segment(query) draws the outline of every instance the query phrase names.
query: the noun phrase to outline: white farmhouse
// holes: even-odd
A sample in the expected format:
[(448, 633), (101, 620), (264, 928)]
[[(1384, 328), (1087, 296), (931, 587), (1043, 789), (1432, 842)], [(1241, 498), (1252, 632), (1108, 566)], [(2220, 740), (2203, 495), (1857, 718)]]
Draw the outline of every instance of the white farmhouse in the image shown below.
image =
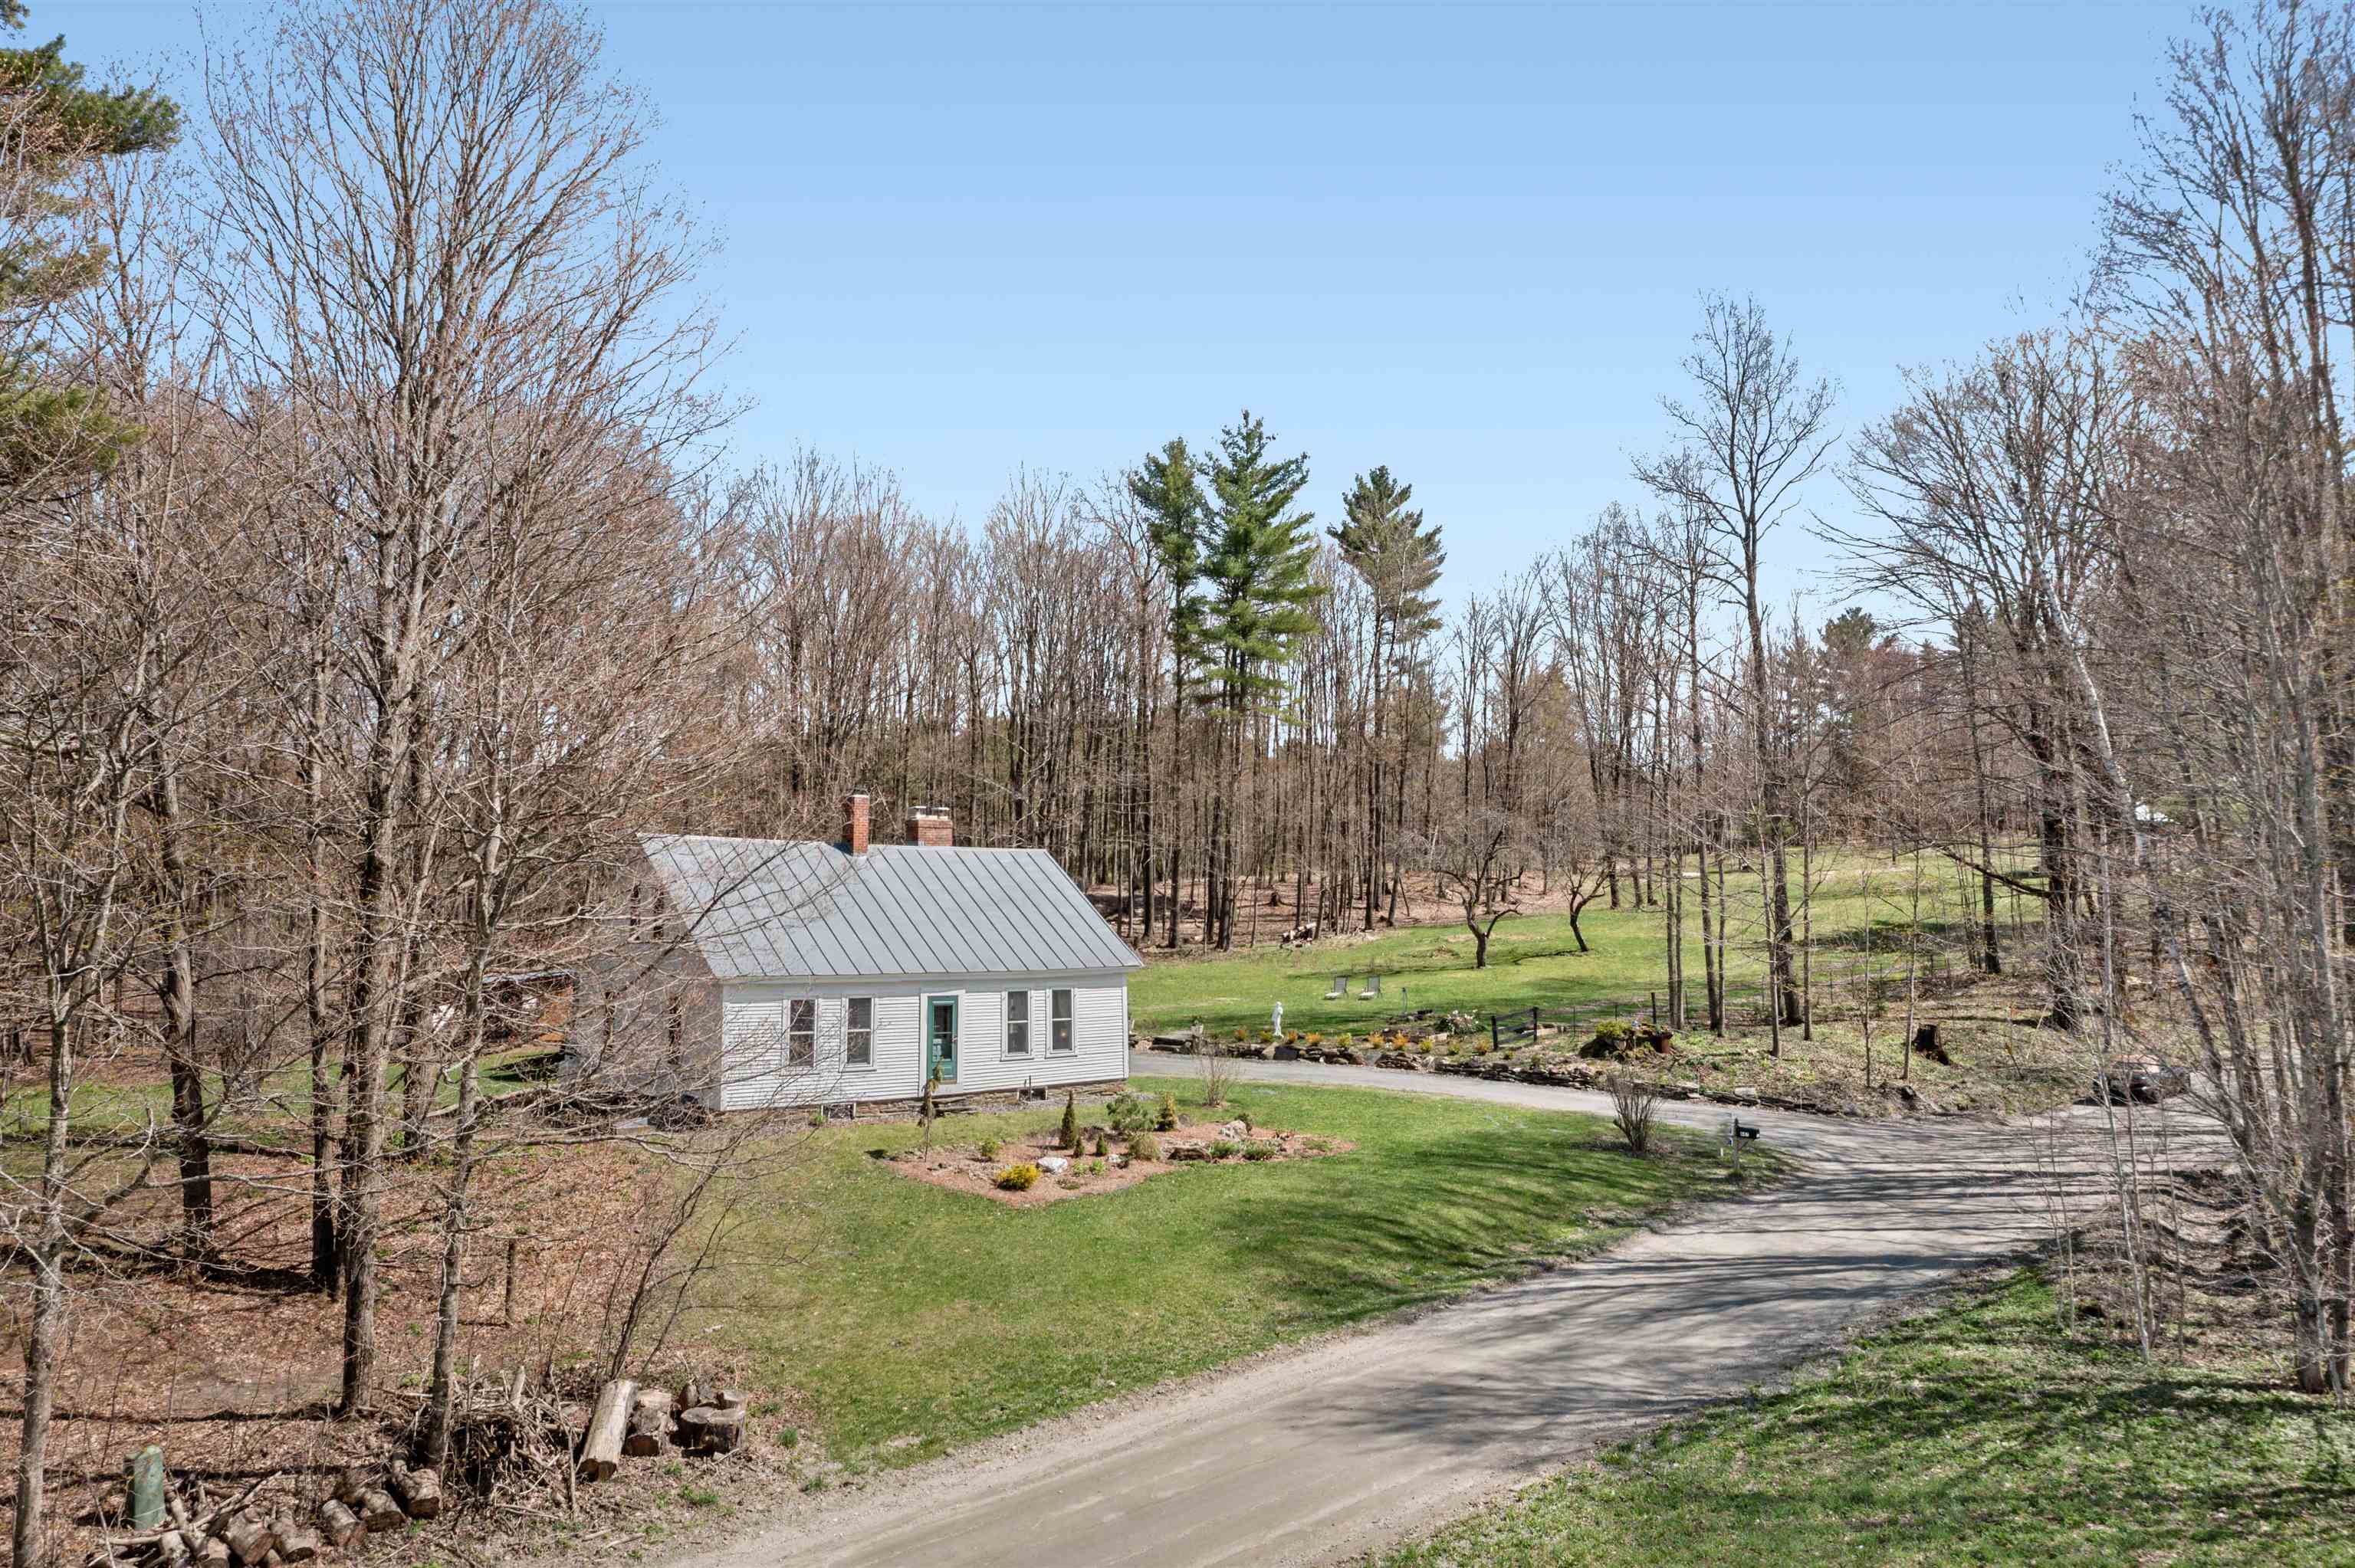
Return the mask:
[(947, 816), (922, 809), (910, 818), (907, 844), (870, 844), (867, 796), (847, 800), (840, 843), (664, 835), (641, 841), (663, 909), (687, 927), (680, 949), (701, 1003), (674, 1014), (672, 1060), (707, 1064), (690, 1092), (712, 1108), (742, 1109), (805, 1104), (903, 1108), (919, 1100), (929, 1077), (938, 1097), (1002, 1102), (1069, 1086), (1117, 1086), (1127, 1078), (1127, 974), (1143, 965), (1050, 854), (1041, 850), (956, 847)]

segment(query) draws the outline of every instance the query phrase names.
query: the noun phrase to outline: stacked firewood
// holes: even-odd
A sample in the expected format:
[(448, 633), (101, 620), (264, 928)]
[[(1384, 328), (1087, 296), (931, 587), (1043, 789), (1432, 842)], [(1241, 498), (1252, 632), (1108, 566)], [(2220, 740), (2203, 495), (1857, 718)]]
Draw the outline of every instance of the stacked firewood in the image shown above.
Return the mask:
[(123, 1564), (153, 1565), (156, 1568), (222, 1568), (302, 1563), (357, 1546), (368, 1534), (403, 1531), (410, 1520), (431, 1520), (440, 1514), (442, 1503), (442, 1478), (432, 1470), (394, 1464), (383, 1471), (355, 1466), (342, 1471), (334, 1492), (304, 1508), (286, 1500), (256, 1501), (272, 1476), (256, 1482), (228, 1501), (211, 1506), (199, 1484), (193, 1498), (176, 1489), (167, 1489), (164, 1502), (165, 1520), (155, 1527), (110, 1537), (89, 1558), (91, 1567)]

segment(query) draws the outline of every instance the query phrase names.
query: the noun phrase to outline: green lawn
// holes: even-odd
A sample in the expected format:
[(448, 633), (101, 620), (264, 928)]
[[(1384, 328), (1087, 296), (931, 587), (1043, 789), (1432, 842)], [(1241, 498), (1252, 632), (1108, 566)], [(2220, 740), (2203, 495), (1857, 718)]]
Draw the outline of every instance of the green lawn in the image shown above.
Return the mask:
[[(1917, 1022), (1936, 1021), (1954, 1065), (1904, 1060), (1903, 932), (1913, 917), (1913, 863), (1843, 852), (1817, 859), (1812, 925), (1813, 1038), (1785, 1028), (1776, 1057), (1758, 988), (1764, 970), (1756, 874), (1729, 875), (1727, 894), (1736, 915), (1727, 949), (1732, 980), (1727, 1034), (1713, 1038), (1704, 1028), (1697, 911), (1689, 911), (1691, 1014), (1681, 1044), (1688, 1056), (1665, 1075), (1701, 1087), (1700, 1056), (1707, 1058), (1707, 1087), (1749, 1089), (1830, 1111), (1881, 1114), (1921, 1107), (1886, 1092), (1901, 1075), (1939, 1109), (2016, 1112), (2045, 1108), (2079, 1094), (2094, 1065), (2090, 1044), (2038, 1026), (2041, 1004), (2024, 943), (2009, 951), (2015, 972), (1993, 979), (1968, 972), (1963, 936), (1976, 913), (1949, 865), (1922, 858)], [(1659, 910), (1590, 908), (1581, 920), (1590, 950), (1581, 952), (1565, 915), (1508, 919), (1497, 929), (1487, 969), (1474, 968), (1475, 943), (1460, 924), (1411, 927), (1287, 950), (1269, 944), (1224, 955), (1147, 953), (1148, 967), (1131, 980), (1131, 1014), (1140, 1033), (1179, 1034), (1198, 1020), (1220, 1039), (1241, 1030), (1261, 1038), (1281, 1000), (1285, 1031), (1358, 1040), (1405, 1012), (1471, 1012), (1478, 1033), (1455, 1037), (1458, 1053), (1484, 1050), (1487, 1020), (1524, 1021), (1532, 1006), (1577, 1019), (1568, 1036), (1550, 1036), (1548, 1049), (1574, 1050), (1601, 1018), (1644, 1019), (1665, 983), (1665, 939)], [(1869, 974), (1879, 974), (1870, 1045), (1857, 1023)], [(1347, 971), (1352, 982), (1342, 999), (1327, 1000), (1334, 977)], [(1359, 1000), (1369, 972), (1382, 977), (1381, 996)], [(2163, 1031), (2167, 1020), (2155, 1014), (2141, 1022)]]
[[(1332, 940), (1295, 950), (1267, 944), (1220, 957), (1171, 957), (1147, 951), (1148, 967), (1131, 982), (1131, 1013), (1140, 1032), (1174, 1033), (1198, 1019), (1213, 1031), (1266, 1028), (1273, 1002), (1283, 1001), (1286, 1030), (1361, 1033), (1408, 1009), (1466, 1010), (1479, 1015), (1604, 1004), (1640, 1012), (1667, 980), (1661, 912), (1591, 906), (1580, 918), (1589, 952), (1580, 953), (1567, 916), (1509, 917), (1496, 929), (1487, 969), (1474, 968), (1475, 942), (1459, 921)], [(1812, 922), (1818, 962), (1819, 1013), (1848, 1005), (1846, 995), (1831, 996), (1833, 977), (1860, 959), (1869, 921), (1875, 954), (1888, 962), (1911, 912), (1912, 864), (1845, 853), (1818, 858)], [(1735, 987), (1755, 987), (1764, 972), (1758, 876), (1729, 874), (1726, 893), (1735, 913), (1727, 954)], [(1925, 937), (1952, 948), (1969, 913), (1950, 865), (1923, 856), (1922, 916)], [(1690, 982), (1696, 996), (1701, 988), (1697, 906), (1687, 911)], [(1369, 972), (1383, 977), (1383, 995), (1370, 1001), (1357, 999)], [(1352, 979), (1347, 997), (1326, 1001), (1333, 978), (1346, 971)], [(1420, 913), (1441, 919), (1445, 910), (1426, 905)], [(1796, 897), (1800, 879), (1795, 857), (1791, 880)]]
[[(1646, 1160), (1626, 1155), (1608, 1124), (1593, 1118), (1379, 1092), (1245, 1086), (1231, 1099), (1261, 1124), (1348, 1139), (1354, 1151), (1294, 1162), (1198, 1166), (1121, 1191), (1021, 1211), (911, 1181), (866, 1156), (867, 1148), (911, 1146), (912, 1126), (830, 1126), (786, 1184), (792, 1205), (774, 1204), (734, 1249), (758, 1260), (730, 1272), (700, 1343), (736, 1347), (757, 1379), (808, 1405), (835, 1457), (855, 1464), (910, 1462), (1288, 1340), (1460, 1293), (1545, 1258), (1593, 1250), (1622, 1234), (1630, 1220), (1678, 1200), (1729, 1190), (1732, 1181), (1705, 1143), (1678, 1137)], [(968, 1145), (986, 1132), (1050, 1126), (1057, 1110), (947, 1122), (943, 1138)], [(1196, 1097), (1189, 1081), (1141, 1079), (1139, 1090)]]
[(1505, 1568), (1574, 1563), (1602, 1568), (1701, 1564), (1800, 1568), (1812, 1564), (2355, 1563), (2355, 1414), (2279, 1390), (2276, 1367), (2147, 1363), (2115, 1346), (2058, 1337), (2050, 1290), (2024, 1273), (1974, 1303), (1906, 1324), (1870, 1340), (1828, 1375), (1790, 1392), (1731, 1406), (1624, 1447), (1381, 1560), (1386, 1568)]

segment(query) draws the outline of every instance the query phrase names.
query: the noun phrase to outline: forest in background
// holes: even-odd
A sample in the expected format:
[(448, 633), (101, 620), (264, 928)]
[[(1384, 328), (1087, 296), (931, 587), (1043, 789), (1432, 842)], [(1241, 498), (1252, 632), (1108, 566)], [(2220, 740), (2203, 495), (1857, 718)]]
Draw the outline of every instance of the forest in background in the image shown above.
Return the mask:
[[(2124, 1051), (2123, 954), (2169, 973), (2248, 1186), (2254, 1234), (2289, 1283), (2284, 1347), (2301, 1386), (2346, 1391), (2355, 1340), (2348, 1077), (2355, 793), (2347, 392), (2355, 294), (2355, 7), (2265, 3), (2212, 16), (2172, 50), (2135, 161), (2104, 194), (2105, 246), (2076, 309), (1958, 363), (1914, 370), (1897, 408), (1849, 413), (1753, 299), (1705, 299), (1682, 364), (1662, 366), (1663, 442), (1631, 460), (1624, 502), (1549, 540), (1504, 584), (1443, 607), (1446, 520), (1401, 472), (1319, 477), (1256, 415), (1190, 431), (1093, 482), (1022, 469), (978, 528), (917, 514), (879, 469), (732, 450), (715, 319), (692, 302), (701, 235), (644, 159), (646, 105), (604, 70), (592, 26), (549, 0), (286, 0), (274, 36), (206, 61), (200, 101), (90, 85), (52, 45), (0, 55), (3, 381), (0, 391), (0, 1024), (7, 1047), (5, 1212), (25, 1360), (16, 1542), (34, 1561), (54, 1381), (76, 1291), (145, 1266), (225, 1267), (249, 1209), (299, 1205), (311, 1243), (291, 1275), (344, 1304), (339, 1407), (378, 1403), (382, 1216), (395, 1183), (428, 1184), (447, 1275), (421, 1444), (435, 1457), (458, 1399), (455, 1327), (502, 975), (616, 962), (636, 933), (626, 898), (640, 831), (830, 838), (846, 791), (950, 810), (962, 842), (1048, 847), (1142, 948), (1248, 942), (1272, 904), (1294, 938), (1444, 912), (1486, 938), (1525, 900), (1659, 909), (1668, 1012), (1684, 1028), (1719, 1021), (1730, 942), (1763, 957), (1785, 1023), (1804, 1017), (1807, 860), (1827, 845), (1938, 854), (1977, 879), (1973, 962), (2032, 977), (2051, 1027)], [(1865, 602), (1904, 607), (1900, 625), (1776, 599), (1777, 564), (1831, 553)], [(148, 1125), (76, 1126), (89, 1086), (151, 1071), (166, 1090)], [(1761, 870), (1759, 909), (1725, 906), (1727, 865)], [(1998, 895), (2034, 904), (2032, 940), (1999, 930)]]

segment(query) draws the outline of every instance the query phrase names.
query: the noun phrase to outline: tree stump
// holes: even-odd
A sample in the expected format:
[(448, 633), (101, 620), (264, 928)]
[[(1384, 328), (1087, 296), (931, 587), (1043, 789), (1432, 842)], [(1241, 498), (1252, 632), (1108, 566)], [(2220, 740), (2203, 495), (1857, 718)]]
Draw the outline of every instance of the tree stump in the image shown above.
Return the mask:
[(593, 1482), (608, 1479), (617, 1472), (636, 1388), (633, 1380), (620, 1379), (606, 1383), (595, 1405), (583, 1437), (579, 1470), (581, 1478)]
[(1953, 1059), (1940, 1043), (1940, 1026), (1935, 1023), (1923, 1023), (1918, 1027), (1912, 1044), (1913, 1050), (1917, 1054), (1943, 1065), (1954, 1066)]
[(717, 1454), (731, 1452), (741, 1445), (748, 1410), (742, 1403), (727, 1405), (709, 1405), (684, 1412), (678, 1416), (680, 1446), (698, 1454)]
[(195, 1550), (193, 1561), (202, 1568), (229, 1568), (232, 1561), (232, 1553), (228, 1542), (219, 1536), (204, 1539)]
[(623, 1454), (634, 1457), (650, 1457), (660, 1453), (670, 1433), (673, 1410), (673, 1396), (668, 1390), (645, 1389), (635, 1395), (629, 1420), (628, 1434), (623, 1444)]

